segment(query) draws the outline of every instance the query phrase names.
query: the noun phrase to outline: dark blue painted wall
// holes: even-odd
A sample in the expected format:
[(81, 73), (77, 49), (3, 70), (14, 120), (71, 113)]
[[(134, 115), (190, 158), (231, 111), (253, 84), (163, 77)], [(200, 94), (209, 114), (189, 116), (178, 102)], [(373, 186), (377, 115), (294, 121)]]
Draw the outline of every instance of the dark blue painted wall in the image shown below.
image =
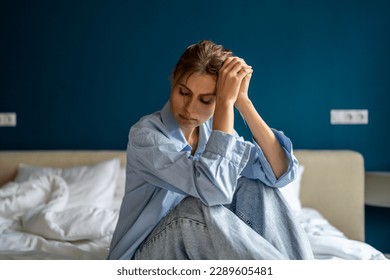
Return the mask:
[[(0, 128), (0, 149), (126, 149), (128, 128), (143, 115), (159, 109), (169, 97), (169, 74), (174, 64), (186, 46), (202, 39), (211, 39), (231, 49), (253, 66), (255, 70), (251, 85), (251, 93), (254, 103), (270, 126), (283, 130), (293, 141), (296, 148), (325, 149), (355, 149), (365, 156), (367, 170), (390, 170), (390, 154), (387, 144), (390, 134), (390, 115), (388, 109), (390, 101), (390, 0), (324, 0), (202, 1), (29, 1), (7, 0), (0, 3), (1, 40), (0, 47), (0, 112), (17, 112), (18, 120), (16, 128)], [(369, 126), (330, 126), (329, 110), (333, 108), (369, 109)], [(237, 131), (248, 135), (245, 127), (241, 121), (237, 123)]]
[[(255, 70), (250, 89), (253, 102), (270, 126), (283, 130), (292, 140), (296, 148), (323, 149), (355, 149), (364, 155), (367, 170), (390, 171), (390, 152), (388, 146), (390, 133), (390, 0), (287, 0), (231, 1), (225, 0), (171, 1), (36, 1), (2, 0), (0, 6), (0, 112), (17, 112), (17, 128), (0, 127), (0, 150), (48, 149), (126, 149), (128, 129), (143, 115), (160, 109), (169, 97), (169, 73), (186, 46), (202, 39), (210, 39), (231, 49), (253, 66)], [(329, 110), (334, 109), (369, 109), (369, 126), (330, 126)], [(367, 241), (387, 251), (386, 242), (375, 228), (367, 228)], [(248, 137), (248, 132), (241, 121), (237, 121), (237, 130)], [(386, 215), (374, 214), (379, 220), (386, 220)]]

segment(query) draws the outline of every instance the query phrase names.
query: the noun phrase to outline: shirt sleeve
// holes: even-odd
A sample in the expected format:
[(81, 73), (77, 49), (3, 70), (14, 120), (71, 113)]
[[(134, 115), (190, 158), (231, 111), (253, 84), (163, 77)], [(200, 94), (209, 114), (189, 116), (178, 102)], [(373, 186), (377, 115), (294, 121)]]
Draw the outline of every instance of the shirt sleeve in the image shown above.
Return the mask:
[(193, 160), (189, 155), (189, 151), (181, 151), (177, 144), (156, 130), (142, 127), (144, 128), (135, 128), (130, 131), (130, 135), (128, 151), (128, 165), (130, 164), (132, 170), (143, 177), (144, 180), (153, 185), (186, 195), (190, 195), (199, 198), (205, 205), (214, 205), (230, 203), (236, 188), (236, 183), (249, 158), (252, 144), (220, 131), (212, 131), (203, 153), (198, 160)]
[(288, 166), (287, 171), (277, 179), (275, 175), (260, 146), (253, 140), (253, 147), (251, 150), (250, 157), (245, 168), (244, 169), (241, 174), (243, 176), (254, 179), (258, 179), (268, 186), (273, 187), (282, 187), (286, 185), (295, 179), (297, 172), (298, 165), (298, 161), (293, 153), (293, 148), (290, 139), (281, 132), (274, 129), (272, 129), (274, 133), (281, 145), (287, 157), (288, 162)]

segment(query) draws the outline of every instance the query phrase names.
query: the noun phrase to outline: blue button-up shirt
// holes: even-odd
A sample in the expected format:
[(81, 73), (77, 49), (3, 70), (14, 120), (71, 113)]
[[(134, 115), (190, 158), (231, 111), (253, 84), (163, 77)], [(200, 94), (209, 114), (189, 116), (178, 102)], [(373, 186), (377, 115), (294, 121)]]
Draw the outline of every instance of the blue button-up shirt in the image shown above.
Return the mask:
[(192, 148), (187, 142), (170, 109), (169, 102), (160, 111), (144, 117), (130, 129), (127, 152), (126, 182), (125, 193), (121, 207), (118, 222), (112, 240), (109, 259), (131, 259), (137, 248), (164, 216), (186, 196), (193, 196), (198, 198), (205, 204), (210, 206), (230, 203), (234, 194), (238, 178), (243, 176), (260, 180), (270, 187), (281, 187), (292, 181), (295, 177), (298, 163), (292, 152), (292, 145), (290, 140), (281, 132), (273, 130), (277, 138), (281, 144), (289, 160), (288, 169), (280, 178), (276, 178), (259, 145), (255, 142), (245, 141), (236, 134), (232, 135), (220, 131), (212, 130), (212, 119), (201, 125), (198, 146), (194, 156), (190, 155)]

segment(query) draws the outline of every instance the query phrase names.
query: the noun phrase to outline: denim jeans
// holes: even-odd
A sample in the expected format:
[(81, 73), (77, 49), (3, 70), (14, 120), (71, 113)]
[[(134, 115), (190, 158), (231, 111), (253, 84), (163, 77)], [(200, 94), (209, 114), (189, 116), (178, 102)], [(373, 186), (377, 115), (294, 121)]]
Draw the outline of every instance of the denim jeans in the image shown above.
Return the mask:
[(271, 188), (264, 185), (259, 181), (242, 177), (238, 181), (237, 188), (232, 203), (228, 205), (206, 206), (199, 199), (192, 197), (187, 197), (168, 213), (136, 251), (133, 259), (198, 259), (219, 260), (238, 259), (245, 259), (249, 260), (262, 259), (270, 260), (277, 259), (313, 259), (313, 254), (308, 240), (304, 231), (295, 219), (293, 214), (277, 188)]

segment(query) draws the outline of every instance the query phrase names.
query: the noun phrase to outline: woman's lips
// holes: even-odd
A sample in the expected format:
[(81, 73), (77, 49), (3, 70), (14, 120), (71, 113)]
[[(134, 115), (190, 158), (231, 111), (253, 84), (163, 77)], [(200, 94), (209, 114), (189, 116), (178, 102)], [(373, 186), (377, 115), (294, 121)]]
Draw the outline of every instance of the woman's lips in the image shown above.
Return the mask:
[(181, 114), (179, 114), (179, 117), (184, 120), (187, 121), (198, 121), (196, 119), (189, 117), (187, 117)]

